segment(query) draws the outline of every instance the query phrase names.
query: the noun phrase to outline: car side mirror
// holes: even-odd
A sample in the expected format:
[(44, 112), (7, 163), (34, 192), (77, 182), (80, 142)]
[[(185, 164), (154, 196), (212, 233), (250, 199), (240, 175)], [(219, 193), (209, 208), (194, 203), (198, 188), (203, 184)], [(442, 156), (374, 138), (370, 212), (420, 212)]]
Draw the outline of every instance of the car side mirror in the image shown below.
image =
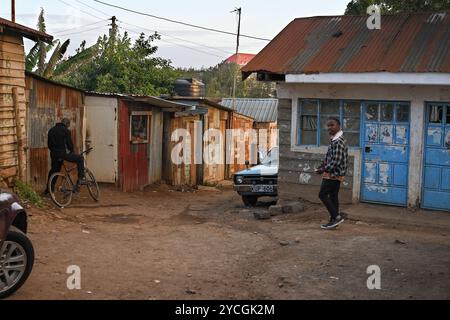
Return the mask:
[(250, 165), (250, 163), (247, 159), (247, 161), (245, 161), (245, 164), (247, 168), (248, 169)]

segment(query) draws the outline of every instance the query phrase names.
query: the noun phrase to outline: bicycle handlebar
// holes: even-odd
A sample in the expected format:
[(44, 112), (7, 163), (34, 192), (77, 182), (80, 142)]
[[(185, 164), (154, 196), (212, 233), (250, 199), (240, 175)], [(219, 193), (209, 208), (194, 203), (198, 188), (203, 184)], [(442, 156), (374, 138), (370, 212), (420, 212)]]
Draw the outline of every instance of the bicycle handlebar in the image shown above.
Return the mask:
[(85, 154), (89, 154), (94, 148), (92, 147), (82, 152), (81, 155)]

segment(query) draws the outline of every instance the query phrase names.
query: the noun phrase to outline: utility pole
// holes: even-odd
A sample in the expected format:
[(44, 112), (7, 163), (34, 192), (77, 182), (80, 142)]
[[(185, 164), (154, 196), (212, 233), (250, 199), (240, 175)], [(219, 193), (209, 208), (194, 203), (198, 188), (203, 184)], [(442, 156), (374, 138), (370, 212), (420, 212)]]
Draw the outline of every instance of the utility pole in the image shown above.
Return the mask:
[[(241, 22), (241, 18), (242, 8), (236, 8), (232, 13), (236, 12), (236, 13), (238, 16), (238, 28), (237, 35), (236, 54), (236, 65), (238, 61), (239, 48), (240, 44), (240, 34)], [(237, 74), (235, 71), (234, 75), (233, 92), (233, 109), (236, 110), (236, 96), (237, 78)]]
[(107, 20), (111, 20), (111, 24), (108, 25), (112, 28), (109, 29), (109, 37), (106, 45), (109, 50), (112, 50), (114, 53), (117, 48), (118, 28), (116, 15)]
[(11, 21), (14, 22), (15, 22), (16, 18), (15, 9), (15, 0), (11, 0)]
[(110, 38), (111, 38), (115, 37), (117, 33), (117, 20), (116, 16), (112, 16), (109, 20), (111, 20), (112, 21), (110, 27), (111, 25), (110, 34)]

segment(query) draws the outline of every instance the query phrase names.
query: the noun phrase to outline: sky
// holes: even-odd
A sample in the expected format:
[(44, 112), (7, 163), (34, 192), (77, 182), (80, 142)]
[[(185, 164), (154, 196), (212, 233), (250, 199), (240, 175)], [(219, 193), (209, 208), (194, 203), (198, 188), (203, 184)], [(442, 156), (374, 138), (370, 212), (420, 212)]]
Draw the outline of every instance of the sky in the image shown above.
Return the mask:
[[(72, 39), (68, 54), (73, 54), (83, 40), (86, 40), (88, 46), (94, 44), (99, 36), (107, 33), (110, 21), (106, 20), (114, 15), (118, 19), (121, 32), (127, 31), (133, 39), (141, 32), (149, 34), (155, 31), (161, 34), (161, 40), (155, 42), (159, 49), (156, 55), (171, 60), (174, 67), (195, 68), (214, 66), (232, 55), (236, 49), (236, 36), (212, 32), (172, 23), (106, 6), (92, 0), (16, 0), (16, 22), (35, 29), (41, 6), (45, 11), (47, 33), (61, 40)], [(350, 0), (226, 0), (219, 1), (207, 0), (175, 0), (155, 1), (133, 0), (122, 1), (118, 0), (101, 0), (107, 3), (125, 7), (140, 12), (211, 28), (232, 32), (237, 32), (237, 15), (230, 12), (239, 7), (242, 7), (241, 33), (265, 39), (272, 39), (292, 20), (299, 17), (326, 15), (339, 15), (344, 13), (347, 4)], [(267, 45), (268, 41), (240, 38), (240, 52), (256, 54)], [(0, 0), (0, 17), (11, 19), (10, 0)], [(26, 41), (25, 45), (27, 52), (34, 42)]]

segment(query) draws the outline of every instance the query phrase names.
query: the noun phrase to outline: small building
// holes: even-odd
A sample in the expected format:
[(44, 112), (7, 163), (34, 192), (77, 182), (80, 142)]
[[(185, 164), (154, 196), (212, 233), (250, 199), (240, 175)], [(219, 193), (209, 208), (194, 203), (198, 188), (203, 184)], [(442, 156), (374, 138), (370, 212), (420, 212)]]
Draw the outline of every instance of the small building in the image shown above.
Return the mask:
[(342, 198), (347, 202), (364, 202), (450, 211), (450, 12), (437, 13), (412, 13), (383, 16), (381, 20), (381, 30), (369, 30), (367, 26), (367, 16), (339, 16), (302, 18), (294, 20), (242, 70), (244, 78), (255, 72), (260, 81), (276, 81), (279, 101), (278, 118), (280, 133), (280, 198), (302, 198), (316, 202), (321, 178), (313, 173), (324, 157), (330, 140), (325, 125), (326, 119), (332, 116), (341, 120), (350, 151), (350, 165), (349, 176), (343, 187)]
[(25, 89), (25, 54), (24, 50), (23, 37), (27, 38), (34, 41), (42, 41), (50, 44), (53, 38), (46, 34), (7, 20), (0, 18), (0, 184), (6, 184), (11, 185), (15, 178), (25, 180), (27, 176), (27, 158), (26, 154), (27, 144), (27, 134), (26, 127), (27, 119)]
[(254, 123), (253, 128), (256, 130), (266, 130), (267, 134), (267, 138), (263, 141), (260, 140), (262, 135), (258, 135), (258, 147), (261, 149), (265, 149), (269, 150), (277, 146), (278, 146), (278, 127), (277, 123), (278, 109), (278, 99), (260, 98), (238, 98), (234, 99), (230, 98), (225, 98), (219, 103), (222, 105), (233, 109), (237, 112), (254, 119)]
[[(175, 96), (166, 99), (185, 105), (191, 106), (191, 108), (180, 113), (175, 114), (164, 121), (172, 124), (165, 126), (171, 128), (172, 132), (177, 129), (186, 129), (192, 138), (191, 159), (188, 164), (184, 163), (178, 165), (168, 161), (163, 161), (171, 166), (165, 170), (165, 180), (174, 185), (187, 185), (194, 186), (202, 184), (214, 185), (224, 180), (230, 179), (235, 172), (245, 169), (245, 160), (251, 161), (252, 153), (256, 153), (256, 148), (252, 150), (250, 131), (253, 127), (254, 119), (241, 114), (210, 99), (200, 97)], [(210, 128), (220, 132), (220, 137), (211, 137), (211, 141), (221, 147), (214, 156), (218, 161), (204, 162), (209, 143), (204, 141), (205, 135)], [(169, 160), (173, 149), (177, 142), (172, 142), (164, 151), (165, 159)], [(238, 137), (229, 134), (231, 129), (242, 129), (241, 144)], [(243, 154), (244, 161), (240, 161), (238, 154)], [(201, 144), (203, 148), (196, 148)], [(241, 152), (240, 147), (246, 149)], [(195, 150), (200, 150), (196, 155)]]
[(27, 164), (27, 181), (37, 189), (43, 190), (47, 182), (48, 173), (51, 166), (51, 162), (50, 155), (47, 144), (47, 133), (53, 126), (63, 118), (67, 118), (71, 120), (70, 130), (76, 153), (82, 153), (85, 139), (86, 114), (85, 113), (85, 99), (83, 91), (42, 77), (28, 72), (26, 74), (26, 93), (27, 135), (28, 141), (26, 154)]
[(99, 182), (116, 184), (122, 191), (127, 192), (137, 191), (151, 184), (161, 182), (162, 178), (163, 158), (163, 125), (164, 113), (171, 113), (182, 110), (186, 107), (179, 104), (154, 97), (112, 94), (86, 93), (85, 101), (87, 122), (86, 131), (86, 148), (94, 147), (93, 151), (87, 156), (87, 165), (94, 173)]

